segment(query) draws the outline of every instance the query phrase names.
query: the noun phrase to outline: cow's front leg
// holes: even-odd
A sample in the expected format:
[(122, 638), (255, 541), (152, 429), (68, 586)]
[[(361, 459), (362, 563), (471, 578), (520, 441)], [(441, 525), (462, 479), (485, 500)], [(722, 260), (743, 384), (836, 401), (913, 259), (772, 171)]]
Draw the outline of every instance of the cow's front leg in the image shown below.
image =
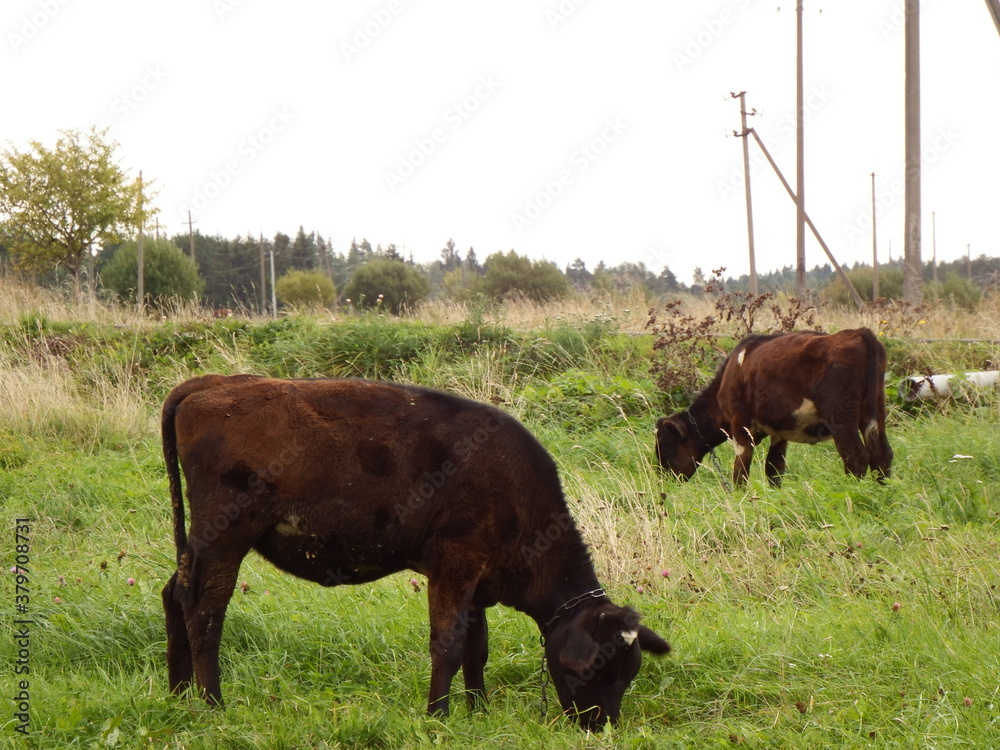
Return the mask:
[(486, 702), (484, 671), (488, 655), (486, 610), (472, 605), (469, 608), (469, 619), (462, 667), (469, 708), (473, 710), (483, 707)]
[(775, 487), (780, 487), (783, 475), (786, 469), (786, 461), (787, 441), (772, 437), (767, 455), (765, 466), (765, 473), (770, 484)]
[[(449, 715), (449, 694), (453, 678), (465, 660), (465, 650), (469, 637), (472, 616), (470, 605), (478, 576), (467, 576), (454, 569), (443, 570), (439, 575), (428, 574), (428, 600), (430, 613), (430, 640), (431, 676), (428, 706), (428, 713), (444, 716)], [(475, 641), (477, 629), (471, 626)], [(455, 556), (461, 558), (461, 551), (455, 551)]]
[(750, 431), (741, 426), (733, 425), (732, 434), (735, 455), (733, 477), (733, 484), (740, 487), (746, 483), (753, 454), (755, 441)]

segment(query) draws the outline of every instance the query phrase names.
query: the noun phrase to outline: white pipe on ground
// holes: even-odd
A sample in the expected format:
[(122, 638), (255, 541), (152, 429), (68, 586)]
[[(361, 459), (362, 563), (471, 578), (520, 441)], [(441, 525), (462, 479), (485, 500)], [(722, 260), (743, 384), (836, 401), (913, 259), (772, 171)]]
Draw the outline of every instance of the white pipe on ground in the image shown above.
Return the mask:
[(904, 401), (950, 396), (967, 384), (979, 388), (986, 388), (996, 386), (1000, 381), (1000, 371), (965, 372), (964, 376), (951, 374), (927, 376), (912, 376), (903, 380), (899, 389), (900, 395)]

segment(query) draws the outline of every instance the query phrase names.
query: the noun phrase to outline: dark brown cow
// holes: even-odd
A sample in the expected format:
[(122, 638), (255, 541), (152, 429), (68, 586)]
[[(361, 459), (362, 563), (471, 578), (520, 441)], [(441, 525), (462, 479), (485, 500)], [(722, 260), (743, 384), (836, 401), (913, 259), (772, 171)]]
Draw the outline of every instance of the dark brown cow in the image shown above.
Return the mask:
[(786, 466), (785, 457), (788, 441), (812, 444), (833, 438), (847, 472), (860, 477), (870, 468), (879, 480), (889, 476), (893, 453), (886, 436), (884, 378), (886, 366), (886, 351), (871, 329), (862, 328), (831, 334), (812, 332), (748, 336), (722, 361), (710, 386), (694, 400), (690, 408), (656, 421), (656, 449), (660, 465), (681, 477), (690, 479), (705, 454), (731, 437), (736, 454), (733, 479), (738, 486), (746, 481), (755, 445), (771, 437), (764, 471), (771, 485), (779, 486)]
[[(243, 557), (252, 549), (285, 571), (327, 586), (364, 583), (407, 568), (426, 575), (429, 602), (431, 670), (428, 711), (447, 715), (451, 681), (461, 666), (470, 707), (485, 699), (484, 668), (487, 657), (486, 608), (499, 602), (529, 614), (541, 627), (549, 671), (564, 710), (589, 729), (618, 719), (623, 694), (640, 667), (641, 650), (667, 654), (671, 646), (642, 624), (636, 611), (614, 605), (601, 589), (586, 546), (568, 511), (553, 459), (518, 421), (494, 407), (425, 388), (349, 379), (281, 380), (250, 376), (207, 375), (184, 382), (168, 395), (162, 411), (163, 448), (171, 487), (178, 569), (163, 590), (170, 689), (177, 693), (196, 679), (207, 702), (222, 705), (218, 657), (223, 621)], [(186, 533), (180, 471), (186, 480), (192, 525)]]

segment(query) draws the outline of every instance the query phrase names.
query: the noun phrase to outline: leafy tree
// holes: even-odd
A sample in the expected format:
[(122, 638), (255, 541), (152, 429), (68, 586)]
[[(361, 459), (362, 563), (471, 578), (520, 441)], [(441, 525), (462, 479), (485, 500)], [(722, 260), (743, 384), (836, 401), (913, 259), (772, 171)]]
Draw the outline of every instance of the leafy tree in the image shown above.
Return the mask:
[(80, 289), (80, 272), (93, 246), (100, 244), (116, 244), (127, 231), (152, 214), (142, 205), (140, 184), (127, 176), (115, 159), (116, 142), (107, 140), (107, 130), (92, 128), (87, 134), (72, 129), (63, 132), (52, 149), (35, 140), (25, 152), (9, 146), (0, 158), (0, 239), (21, 266), (36, 271), (50, 271), (61, 265), (71, 274), (78, 297)]
[(382, 258), (370, 261), (358, 267), (343, 293), (356, 307), (363, 308), (382, 307), (397, 315), (405, 307), (412, 308), (429, 295), (431, 286), (425, 275), (411, 265), (400, 261)]
[(538, 302), (565, 297), (569, 292), (569, 282), (554, 263), (546, 261), (535, 261), (519, 255), (512, 250), (507, 253), (494, 253), (488, 257), (485, 263), (486, 273), (478, 282), (473, 290), (494, 298), (500, 299), (521, 295)]
[(278, 299), (282, 302), (293, 307), (303, 308), (314, 307), (326, 307), (333, 303), (336, 298), (336, 291), (333, 281), (320, 271), (308, 271), (299, 269), (290, 271), (276, 281), (275, 292)]
[[(194, 261), (169, 240), (145, 239), (143, 247), (144, 289), (147, 304), (162, 307), (179, 300), (197, 299), (204, 288), (204, 281), (199, 275)], [(118, 247), (101, 270), (100, 277), (105, 290), (113, 292), (122, 298), (134, 302), (136, 298), (137, 284), (137, 251), (136, 242), (130, 240)]]

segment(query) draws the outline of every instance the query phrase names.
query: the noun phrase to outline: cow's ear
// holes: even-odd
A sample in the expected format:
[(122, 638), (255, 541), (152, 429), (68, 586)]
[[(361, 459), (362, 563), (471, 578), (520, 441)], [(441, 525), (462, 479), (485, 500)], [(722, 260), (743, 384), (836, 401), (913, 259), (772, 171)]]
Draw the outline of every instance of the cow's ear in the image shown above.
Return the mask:
[(675, 435), (678, 440), (686, 440), (688, 433), (687, 426), (685, 422), (675, 416), (661, 418), (658, 422), (658, 429), (662, 430), (666, 430)]
[(659, 655), (670, 653), (671, 647), (669, 643), (653, 631), (644, 625), (640, 625), (638, 629), (638, 639), (640, 648), (644, 651)]
[(559, 654), (559, 660), (562, 665), (576, 673), (582, 673), (593, 665), (599, 653), (599, 647), (596, 641), (583, 627), (577, 623), (572, 625), (565, 644)]

